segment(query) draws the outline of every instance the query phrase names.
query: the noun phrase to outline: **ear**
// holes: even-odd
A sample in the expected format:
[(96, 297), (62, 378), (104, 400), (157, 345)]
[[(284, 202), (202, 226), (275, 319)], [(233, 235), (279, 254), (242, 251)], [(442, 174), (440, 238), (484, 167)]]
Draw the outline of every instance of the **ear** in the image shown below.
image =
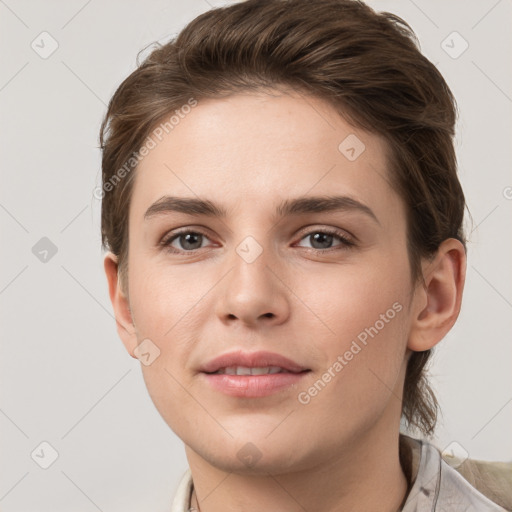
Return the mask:
[(461, 242), (450, 237), (441, 244), (433, 260), (423, 265), (423, 271), (424, 283), (418, 285), (413, 302), (414, 313), (407, 347), (413, 351), (425, 351), (433, 347), (442, 340), (455, 323), (460, 311), (466, 272), (466, 252)]
[(134, 358), (138, 358), (134, 355), (134, 351), (138, 344), (135, 326), (133, 322), (128, 299), (121, 287), (118, 271), (118, 261), (117, 256), (110, 252), (108, 252), (104, 260), (104, 267), (108, 283), (109, 293), (110, 298), (116, 319), (117, 331), (127, 351)]

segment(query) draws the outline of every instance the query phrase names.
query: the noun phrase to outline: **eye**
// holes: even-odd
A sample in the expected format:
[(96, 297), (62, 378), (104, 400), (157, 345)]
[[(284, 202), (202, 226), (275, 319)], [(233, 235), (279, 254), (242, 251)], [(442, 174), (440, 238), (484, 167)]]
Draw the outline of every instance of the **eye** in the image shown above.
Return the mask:
[[(356, 244), (344, 233), (338, 230), (324, 230), (317, 229), (306, 234), (301, 240), (309, 240), (312, 246), (312, 249), (324, 252), (331, 249), (338, 250), (346, 249)], [(337, 239), (340, 243), (334, 246), (332, 244)]]
[[(176, 232), (162, 240), (161, 245), (171, 252), (190, 252), (198, 249), (203, 248), (202, 243), (207, 237), (202, 233), (189, 230), (176, 233)], [(173, 245), (175, 241), (176, 245)], [(175, 246), (179, 245), (179, 247)]]
[[(321, 252), (326, 252), (330, 250), (340, 250), (347, 249), (355, 245), (355, 242), (350, 239), (344, 232), (337, 230), (316, 229), (302, 236), (301, 241), (309, 239), (312, 246), (310, 249)], [(159, 244), (167, 251), (172, 253), (191, 252), (204, 248), (203, 242), (208, 239), (206, 235), (198, 231), (186, 230), (179, 232), (175, 232), (164, 238)], [(339, 243), (336, 245), (332, 245), (337, 239)], [(298, 245), (307, 248), (307, 246)]]

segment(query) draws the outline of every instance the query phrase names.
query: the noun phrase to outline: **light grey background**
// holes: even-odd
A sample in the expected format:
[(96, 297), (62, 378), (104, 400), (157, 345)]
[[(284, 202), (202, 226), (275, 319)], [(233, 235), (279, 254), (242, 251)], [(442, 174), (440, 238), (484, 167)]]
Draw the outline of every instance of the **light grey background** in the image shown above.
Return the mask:
[[(103, 271), (100, 243), (100, 203), (91, 193), (100, 182), (99, 126), (108, 101), (120, 82), (134, 69), (137, 52), (155, 40), (165, 41), (201, 12), (222, 4), (209, 1), (74, 1), (0, 0), (0, 82), (1, 156), (0, 221), (1, 229), (0, 302), (2, 337), (0, 361), (0, 511), (168, 511), (176, 485), (187, 465), (182, 445), (157, 413), (145, 388), (138, 361), (129, 357), (118, 338)], [(444, 412), (435, 442), (443, 449), (455, 440), (473, 459), (512, 460), (512, 392), (510, 367), (512, 360), (511, 218), (512, 201), (511, 148), (512, 73), (510, 64), (512, 4), (510, 0), (454, 1), (369, 1), (371, 6), (398, 14), (408, 21), (420, 38), (423, 52), (438, 66), (454, 92), (460, 108), (457, 143), (461, 178), (473, 220), (464, 303), (459, 322), (438, 348), (431, 374)], [(57, 247), (57, 253), (44, 264), (31, 250), (45, 236)], [(58, 49), (45, 60), (31, 48), (31, 42), (48, 52), (51, 42), (40, 33), (46, 31), (58, 42)], [(59, 453), (56, 461), (46, 470), (38, 465), (50, 462), (51, 450), (39, 444), (45, 440)], [(465, 43), (454, 31), (470, 44), (466, 51), (456, 58)]]

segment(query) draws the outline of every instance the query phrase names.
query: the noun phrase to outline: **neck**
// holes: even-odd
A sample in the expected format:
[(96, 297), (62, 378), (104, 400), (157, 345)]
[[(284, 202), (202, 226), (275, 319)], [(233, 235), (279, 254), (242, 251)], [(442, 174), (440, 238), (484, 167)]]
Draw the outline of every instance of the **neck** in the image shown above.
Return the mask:
[(262, 510), (286, 510), (290, 512), (309, 510), (320, 512), (339, 512), (347, 510), (361, 510), (387, 512), (397, 512), (404, 500), (407, 490), (407, 480), (400, 465), (398, 429), (394, 426), (386, 432), (375, 428), (359, 438), (347, 448), (336, 452), (321, 464), (300, 471), (276, 474), (251, 475), (225, 472), (211, 465), (187, 446), (186, 451), (191, 470), (196, 496), (192, 504), (199, 512), (254, 512)]

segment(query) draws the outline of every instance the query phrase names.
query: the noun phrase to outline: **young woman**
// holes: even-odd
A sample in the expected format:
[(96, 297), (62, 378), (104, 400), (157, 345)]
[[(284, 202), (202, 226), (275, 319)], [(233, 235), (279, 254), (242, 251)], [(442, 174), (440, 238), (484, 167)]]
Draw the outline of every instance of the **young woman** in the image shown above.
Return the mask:
[(460, 309), (466, 269), (465, 239), (462, 227), (465, 200), (457, 175), (453, 141), (456, 112), (454, 98), (436, 67), (419, 52), (412, 29), (401, 19), (352, 0), (251, 0), (208, 11), (191, 22), (174, 40), (154, 50), (114, 93), (102, 127), (103, 175), (102, 232), (107, 280), (121, 339), (131, 355), (140, 359), (149, 394), (164, 420), (183, 441), (190, 467), (179, 486), (172, 511), (245, 511), (486, 511), (503, 510), (459, 475), (429, 442), (399, 433), (401, 420), (424, 435), (433, 433), (438, 405), (424, 373), (432, 349), (455, 324)]

